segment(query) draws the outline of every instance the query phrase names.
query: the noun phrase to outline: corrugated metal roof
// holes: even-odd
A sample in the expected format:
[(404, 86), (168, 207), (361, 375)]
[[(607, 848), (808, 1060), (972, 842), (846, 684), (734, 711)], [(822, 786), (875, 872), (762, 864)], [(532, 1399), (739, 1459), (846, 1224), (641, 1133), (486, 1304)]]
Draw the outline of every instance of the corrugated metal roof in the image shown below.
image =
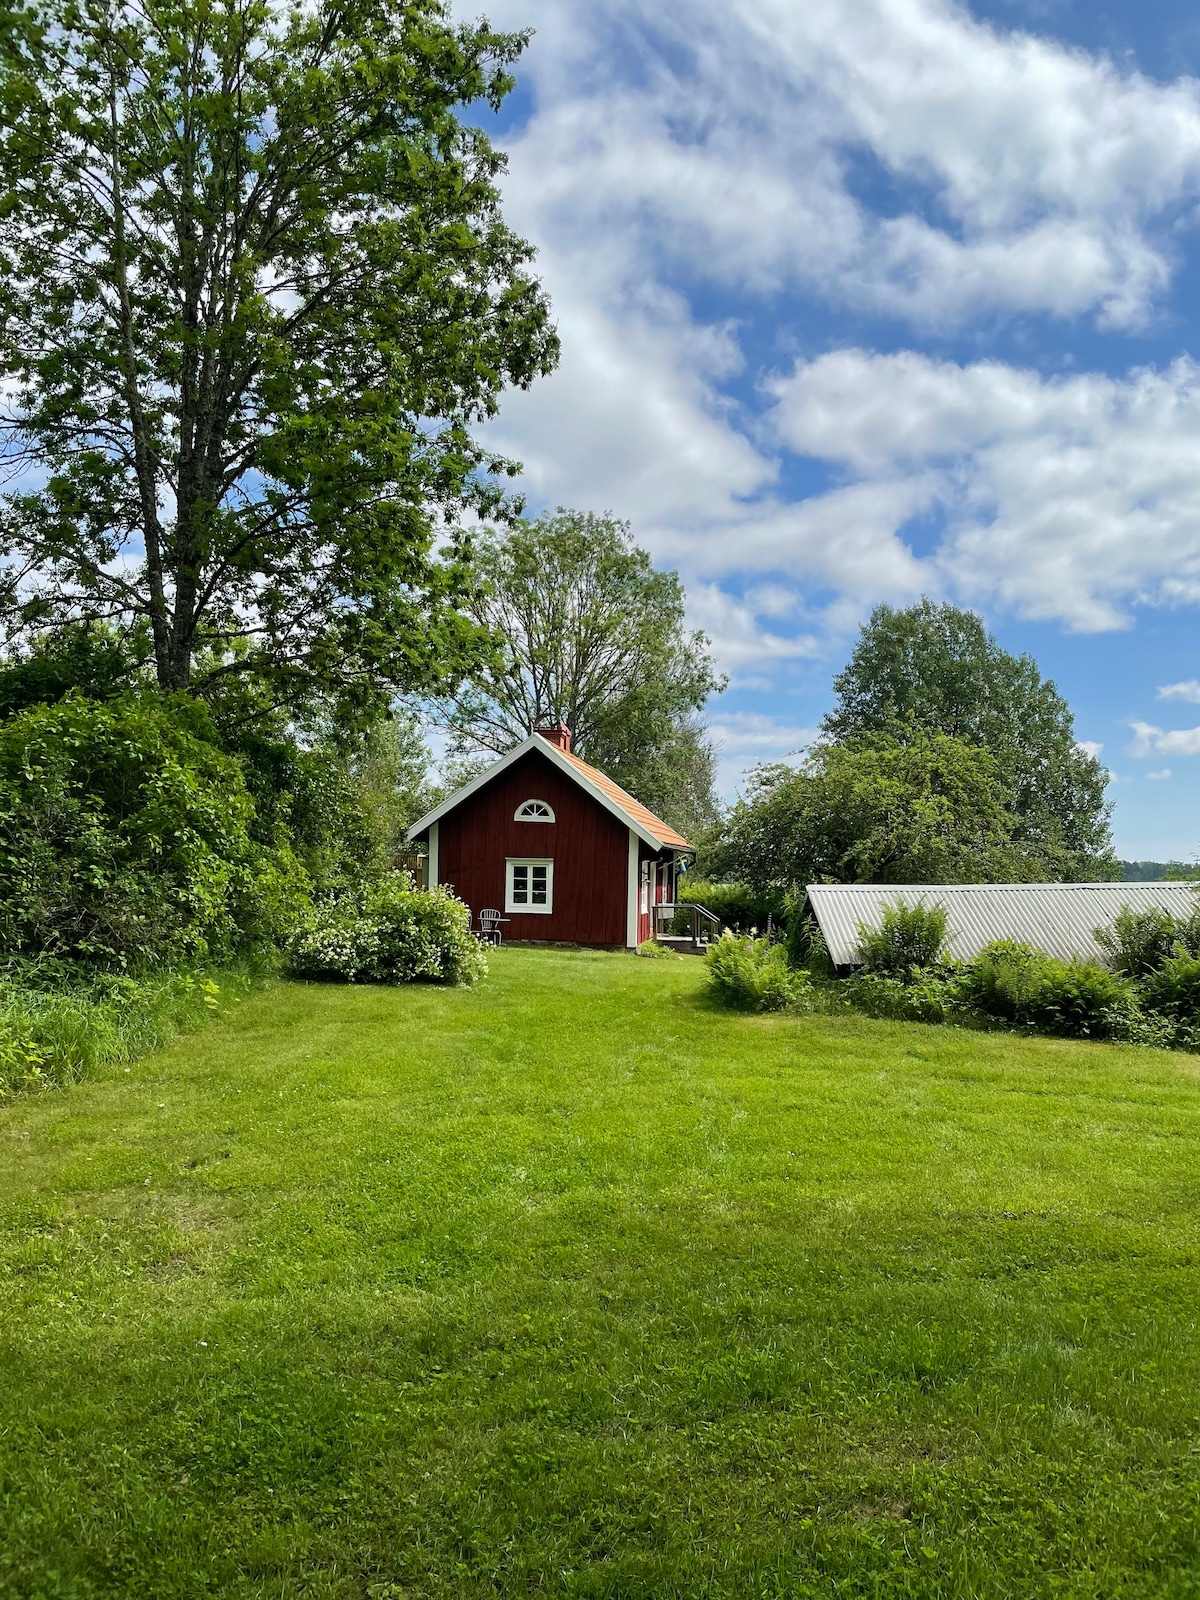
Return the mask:
[(1095, 928), (1110, 925), (1123, 906), (1138, 911), (1160, 908), (1184, 918), (1200, 905), (1195, 884), (1162, 881), (1147, 883), (911, 885), (808, 885), (807, 894), (835, 964), (852, 965), (858, 961), (859, 925), (878, 928), (886, 905), (940, 904), (947, 912), (947, 952), (956, 959), (970, 959), (996, 939), (1024, 942), (1060, 959), (1104, 959), (1093, 935)]

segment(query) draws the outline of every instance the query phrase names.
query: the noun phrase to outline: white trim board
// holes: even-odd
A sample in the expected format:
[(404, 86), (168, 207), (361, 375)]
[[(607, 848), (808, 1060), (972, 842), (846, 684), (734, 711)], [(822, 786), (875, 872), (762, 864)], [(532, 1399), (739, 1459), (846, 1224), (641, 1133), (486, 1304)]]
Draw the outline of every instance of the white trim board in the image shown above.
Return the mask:
[(410, 843), (436, 824), (444, 816), (530, 750), (539, 750), (609, 812), (620, 820), (656, 851), (677, 846), (670, 846), (632, 818), (629, 813), (578, 769), (556, 746), (535, 733), (434, 808), (410, 827), (406, 836)]
[(429, 828), (426, 875), (426, 888), (436, 887), (439, 882), (439, 825), (435, 822)]

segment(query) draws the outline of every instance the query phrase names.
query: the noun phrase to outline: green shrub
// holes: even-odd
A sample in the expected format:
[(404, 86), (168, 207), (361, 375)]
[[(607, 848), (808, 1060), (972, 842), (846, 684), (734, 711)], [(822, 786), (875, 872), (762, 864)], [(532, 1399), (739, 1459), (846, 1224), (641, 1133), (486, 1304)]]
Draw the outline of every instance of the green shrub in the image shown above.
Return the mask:
[(1195, 1052), (1200, 1052), (1200, 1025), (1175, 1019), (1134, 1004), (1125, 1016), (1114, 1016), (1111, 1038), (1120, 1042), (1155, 1048)]
[(295, 976), (353, 982), (401, 983), (421, 981), (470, 985), (487, 974), (487, 957), (470, 930), (470, 909), (447, 889), (416, 890), (408, 873), (394, 873), (330, 902), (314, 907), (294, 934), (289, 947), (290, 967)]
[(798, 969), (802, 968), (817, 977), (830, 978), (836, 976), (836, 969), (829, 952), (827, 944), (819, 924), (813, 915), (801, 915), (797, 909), (792, 907), (785, 942), (789, 964)]
[(1200, 960), (1187, 956), (1169, 958), (1155, 971), (1147, 975), (1139, 984), (1139, 996), (1143, 1009), (1173, 1022), (1190, 1026), (1200, 1026)]
[(947, 913), (941, 905), (926, 905), (923, 900), (910, 907), (899, 901), (884, 908), (880, 927), (876, 930), (859, 923), (859, 957), (868, 972), (908, 982), (916, 971), (935, 967), (941, 958), (945, 943)]
[(965, 1004), (986, 1016), (1009, 1022), (1026, 1021), (1028, 1009), (1041, 983), (1048, 958), (1043, 952), (1016, 941), (1000, 940), (988, 945), (974, 961), (965, 964), (960, 975), (960, 993)]
[(1119, 976), (1098, 964), (1079, 961), (1065, 962), (1051, 960), (1046, 964), (1038, 987), (1022, 1019), (1039, 1032), (1070, 1037), (1110, 1038), (1119, 1033), (1127, 1016), (1137, 1006), (1131, 988)]
[(905, 980), (868, 970), (858, 972), (841, 981), (836, 987), (855, 1009), (880, 1019), (940, 1024), (952, 1021), (961, 1016), (964, 1009), (959, 989), (959, 969), (948, 964), (937, 968), (911, 970)]
[(1105, 952), (1113, 969), (1130, 977), (1140, 977), (1157, 969), (1171, 956), (1178, 937), (1175, 919), (1160, 907), (1138, 912), (1123, 905), (1110, 928), (1098, 928), (1093, 932), (1097, 943)]
[(867, 969), (818, 990), (817, 1001), (821, 1009), (836, 1010), (844, 1005), (881, 1019), (980, 1025), (989, 1022), (1064, 1037), (1109, 1039), (1161, 1048), (1200, 1050), (1200, 960), (1177, 955), (1135, 983), (1096, 963), (1057, 960), (1029, 945), (997, 940), (972, 961), (911, 969), (905, 978)]
[(1071, 1037), (1113, 1037), (1119, 1034), (1136, 1002), (1129, 984), (1104, 966), (1079, 961), (1063, 962), (1031, 947), (1010, 941), (999, 941), (987, 947), (976, 960), (963, 966), (957, 987), (963, 1004), (985, 1015), (1037, 1031)]
[[(685, 878), (680, 884), (678, 892), (678, 905), (693, 904), (700, 905), (718, 917), (724, 925), (737, 933), (746, 934), (752, 929), (760, 933), (766, 930), (769, 919), (782, 929), (787, 919), (783, 896), (759, 894), (741, 883), (712, 883), (701, 880), (690, 881)], [(686, 913), (677, 913), (676, 920), (680, 934), (690, 931), (691, 923)]]
[(642, 957), (653, 959), (661, 959), (671, 957), (673, 953), (668, 947), (653, 939), (647, 939), (637, 946), (637, 954)]
[(1111, 927), (1094, 929), (1094, 936), (1115, 970), (1133, 978), (1141, 978), (1159, 969), (1169, 960), (1180, 955), (1200, 960), (1200, 899), (1187, 917), (1176, 917), (1158, 907), (1138, 912), (1127, 906), (1122, 907)]
[(791, 969), (783, 945), (770, 943), (764, 938), (742, 937), (726, 931), (709, 949), (705, 957), (708, 978), (713, 987), (729, 1002), (749, 1010), (770, 1011), (801, 1007), (811, 995), (811, 983), (805, 973)]
[(1175, 954), (1182, 953), (1195, 959), (1200, 959), (1200, 897), (1195, 907), (1187, 918), (1174, 918)]
[(100, 704), (70, 695), (55, 704), (33, 706), (0, 722), (0, 950), (9, 955), (42, 953), (99, 964), (139, 967), (228, 961), (241, 951), (286, 935), (302, 905), (306, 882), (286, 843), (263, 844), (252, 837), (253, 807), (238, 764), (192, 732), (187, 723), (198, 715), (179, 703), (124, 697)]

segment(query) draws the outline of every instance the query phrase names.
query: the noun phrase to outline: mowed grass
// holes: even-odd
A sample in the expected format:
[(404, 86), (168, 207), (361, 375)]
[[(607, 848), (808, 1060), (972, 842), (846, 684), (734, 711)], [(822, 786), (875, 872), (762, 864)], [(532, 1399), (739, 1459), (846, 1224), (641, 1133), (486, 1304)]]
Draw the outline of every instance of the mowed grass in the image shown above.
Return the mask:
[(476, 991), (278, 986), (128, 1072), (0, 1108), (0, 1594), (27, 1597), (412, 1597), (1175, 1596), (1200, 1595), (1200, 1169), (1197, 1060), (1183, 1056), (843, 1019), (756, 1018), (722, 1012), (705, 997), (701, 963), (546, 950), (503, 950)]

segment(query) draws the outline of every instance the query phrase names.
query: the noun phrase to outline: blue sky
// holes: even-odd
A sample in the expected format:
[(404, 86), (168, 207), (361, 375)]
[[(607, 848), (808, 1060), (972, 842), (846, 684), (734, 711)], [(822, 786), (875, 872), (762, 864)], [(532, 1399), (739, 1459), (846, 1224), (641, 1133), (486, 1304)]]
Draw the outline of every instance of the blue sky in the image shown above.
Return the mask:
[(626, 516), (658, 562), (682, 571), (696, 624), (709, 632), (732, 686), (710, 709), (728, 794), (755, 760), (779, 758), (811, 737), (860, 623), (876, 602), (909, 603), (923, 593), (975, 607), (1007, 648), (1031, 652), (1072, 702), (1079, 732), (1111, 768), (1117, 847), (1125, 857), (1193, 857), (1200, 840), (1200, 12), (1176, 3), (1094, 5), (1065, 0), (671, 0), (498, 0), (492, 22), (537, 30), (499, 131), (510, 156), (505, 205), (510, 222), (535, 242), (564, 345), (560, 371), (526, 395), (509, 396), (492, 436), (523, 463), (530, 507), (563, 504)]

